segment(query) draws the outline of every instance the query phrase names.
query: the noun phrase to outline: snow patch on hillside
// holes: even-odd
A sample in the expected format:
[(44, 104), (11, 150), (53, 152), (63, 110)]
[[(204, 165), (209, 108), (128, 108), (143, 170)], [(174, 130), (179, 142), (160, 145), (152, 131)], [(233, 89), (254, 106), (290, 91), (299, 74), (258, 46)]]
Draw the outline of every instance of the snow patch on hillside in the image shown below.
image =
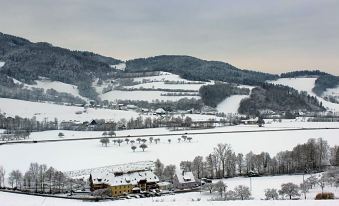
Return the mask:
[(240, 102), (244, 99), (248, 98), (250, 96), (248, 95), (232, 95), (232, 96), (227, 98), (220, 103), (217, 107), (218, 112), (222, 112), (226, 114), (232, 113), (233, 114), (239, 113), (238, 112), (238, 110), (240, 106)]
[(124, 71), (126, 67), (126, 63), (119, 63), (121, 64), (111, 65), (110, 66), (110, 67), (115, 69)]
[(5, 64), (5, 62), (0, 61), (0, 68), (2, 68)]
[(299, 91), (306, 91), (309, 95), (314, 96), (316, 96), (320, 102), (321, 101), (323, 104), (323, 106), (329, 110), (337, 112), (339, 111), (339, 104), (332, 103), (327, 101), (321, 97), (317, 96), (312, 90), (314, 88), (315, 84), (315, 82), (317, 78), (307, 78), (304, 77), (300, 78), (281, 78), (277, 80), (273, 81), (268, 81), (268, 83), (277, 84), (288, 86), (293, 88)]
[(246, 88), (250, 90), (250, 94), (248, 95), (233, 95), (227, 98), (217, 105), (217, 108), (218, 112), (222, 112), (226, 114), (237, 114), (242, 100), (250, 97), (251, 92), (254, 87), (253, 86), (241, 85), (240, 84), (239, 88)]

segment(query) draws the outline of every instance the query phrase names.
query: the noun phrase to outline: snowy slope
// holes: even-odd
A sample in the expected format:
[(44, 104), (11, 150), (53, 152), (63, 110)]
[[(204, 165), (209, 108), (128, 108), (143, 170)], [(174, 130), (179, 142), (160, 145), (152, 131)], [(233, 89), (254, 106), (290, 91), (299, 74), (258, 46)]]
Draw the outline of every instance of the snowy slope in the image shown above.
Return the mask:
[(226, 114), (233, 113), (231, 114), (235, 114), (238, 113), (238, 109), (240, 105), (240, 102), (244, 99), (248, 98), (250, 96), (248, 95), (232, 95), (232, 96), (227, 98), (224, 100), (219, 104), (218, 105), (216, 109), (219, 111), (217, 112), (222, 112)]
[(243, 88), (247, 88), (250, 90), (250, 94), (248, 95), (232, 95), (232, 96), (227, 98), (217, 105), (217, 108), (218, 112), (222, 112), (226, 114), (237, 114), (240, 106), (240, 102), (244, 99), (248, 98), (250, 96), (251, 92), (251, 91), (254, 87), (253, 86), (241, 85), (238, 87)]
[[(109, 85), (113, 85), (111, 81), (116, 82), (118, 81), (112, 80), (104, 81), (102, 85), (98, 86), (94, 81), (93, 86), (96, 90), (102, 100), (114, 101), (119, 100), (142, 100), (151, 102), (156, 100), (163, 101), (177, 101), (182, 98), (192, 98), (199, 99), (198, 92), (201, 86), (214, 83), (213, 81), (209, 82), (202, 82), (192, 81), (184, 79), (177, 75), (166, 72), (159, 72), (159, 75), (155, 76), (147, 76), (143, 77), (133, 78), (134, 82), (139, 82), (139, 84), (131, 86), (124, 86), (124, 88), (129, 89), (137, 89), (141, 88), (154, 89), (177, 89), (189, 91), (190, 90), (194, 90), (194, 92), (188, 92), (182, 91), (188, 95), (180, 96), (162, 96), (173, 92), (157, 91), (125, 91), (115, 90), (102, 94), (103, 89), (108, 87)], [(178, 82), (178, 84), (166, 84), (165, 81)]]
[(318, 100), (322, 102), (324, 107), (325, 107), (329, 110), (334, 111), (339, 111), (339, 104), (332, 103), (325, 100), (321, 97), (317, 96), (312, 90), (313, 89), (315, 85), (315, 80), (318, 78), (280, 78), (280, 79), (273, 81), (269, 81), (269, 83), (278, 84), (279, 84), (291, 87), (299, 91), (305, 91), (312, 96), (316, 96), (318, 99)]
[(75, 114), (79, 111), (84, 111), (84, 108), (80, 107), (72, 106), (68, 106), (46, 103), (33, 102), (13, 99), (0, 98), (0, 109), (1, 113), (5, 113), (9, 116), (13, 116), (17, 115), (23, 117), (31, 118), (34, 116), (39, 120), (43, 120), (46, 118), (51, 121), (56, 118), (60, 121), (67, 121), (71, 120), (82, 121), (89, 121), (93, 119), (103, 119), (119, 121), (122, 118), (130, 119), (132, 117), (137, 117), (138, 115), (136, 112), (132, 111), (111, 110), (107, 109), (100, 109), (88, 108), (86, 113), (85, 111), (81, 114)]
[(19, 84), (24, 86), (24, 88), (29, 89), (35, 88), (39, 88), (44, 89), (44, 91), (48, 90), (49, 89), (53, 89), (57, 91), (57, 92), (61, 92), (68, 93), (76, 97), (79, 97), (85, 100), (89, 100), (87, 98), (83, 97), (79, 94), (79, 90), (78, 90), (77, 86), (71, 84), (67, 84), (59, 81), (52, 81), (46, 78), (44, 78), (40, 77), (40, 80), (35, 80), (36, 84), (26, 84), (14, 78), (12, 78), (15, 84)]
[[(239, 133), (217, 134), (208, 134), (192, 135), (193, 139), (191, 143), (186, 142), (178, 143), (177, 136), (166, 136), (160, 137), (161, 141), (157, 144), (153, 143), (149, 145), (145, 152), (138, 148), (136, 152), (132, 152), (130, 144), (122, 143), (120, 147), (111, 143), (106, 147), (102, 147), (99, 140), (94, 140), (67, 142), (59, 142), (39, 144), (30, 144), (6, 145), (0, 146), (0, 162), (8, 171), (15, 169), (25, 170), (32, 161), (44, 163), (65, 171), (99, 167), (130, 162), (154, 160), (158, 158), (166, 164), (174, 164), (178, 165), (182, 160), (192, 160), (196, 155), (206, 156), (213, 151), (213, 148), (219, 143), (226, 143), (231, 144), (236, 153), (242, 152), (247, 153), (251, 151), (258, 153), (265, 151), (273, 155), (280, 151), (291, 149), (298, 143), (304, 143), (310, 138), (317, 138), (321, 137), (328, 141), (331, 146), (339, 145), (338, 130), (321, 130), (307, 131), (302, 131), (269, 132), (257, 133)], [(285, 122), (287, 123), (273, 123), (264, 127), (274, 129), (284, 127), (318, 127), (322, 126), (326, 127), (337, 126), (337, 123)], [(148, 129), (117, 131), (117, 135), (130, 135), (172, 133), (163, 128), (157, 128), (155, 129)], [(222, 131), (257, 130), (263, 129), (255, 126), (239, 126), (235, 127), (222, 127), (203, 131), (217, 132)], [(40, 133), (33, 133), (31, 139), (57, 138), (58, 131), (49, 131)], [(93, 132), (97, 134), (94, 135), (90, 132), (71, 132), (65, 134), (65, 138), (71, 138), (93, 136), (100, 136), (103, 132)], [(168, 143), (168, 139), (172, 139), (172, 143)], [(202, 132), (194, 130), (190, 132)], [(9, 154), (15, 154), (7, 158)]]

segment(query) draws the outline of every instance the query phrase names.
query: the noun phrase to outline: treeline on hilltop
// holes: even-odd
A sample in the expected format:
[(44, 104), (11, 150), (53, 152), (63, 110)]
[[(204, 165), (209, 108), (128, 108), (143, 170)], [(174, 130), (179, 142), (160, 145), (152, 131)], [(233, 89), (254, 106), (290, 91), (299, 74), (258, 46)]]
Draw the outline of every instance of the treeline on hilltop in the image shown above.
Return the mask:
[(233, 95), (248, 95), (250, 92), (250, 90), (246, 88), (240, 88), (234, 85), (222, 83), (217, 83), (213, 85), (205, 85), (200, 88), (199, 93), (204, 104), (208, 106), (215, 107), (221, 102), (228, 97), (232, 96)]
[(274, 75), (265, 73), (239, 69), (227, 63), (216, 61), (208, 61), (188, 56), (164, 55), (160, 56), (130, 60), (126, 62), (126, 72), (162, 71), (169, 72), (182, 76), (182, 78), (197, 81), (206, 81), (215, 80), (227, 82), (232, 83), (236, 83), (250, 85), (257, 85), (268, 80), (272, 80), (278, 78), (278, 75)]
[(335, 87), (339, 86), (339, 78), (338, 76), (328, 75), (323, 75), (325, 76), (320, 76), (315, 82), (315, 86), (312, 91), (318, 95), (319, 96), (320, 96), (327, 90), (325, 89), (333, 88), (337, 88)]
[(59, 47), (55, 47), (47, 43), (33, 43), (21, 38), (0, 33), (0, 61), (4, 61), (5, 65), (1, 69), (1, 73), (19, 80), (25, 83), (32, 83), (41, 76), (46, 77), (52, 80), (77, 85), (82, 95), (95, 100), (97, 96), (93, 91), (90, 86), (94, 77), (107, 78), (117, 71), (109, 66), (120, 63), (122, 61), (89, 52), (73, 51)]
[(321, 76), (328, 75), (328, 73), (322, 72), (319, 70), (303, 70), (299, 71), (296, 71), (283, 73), (279, 76), (282, 78), (293, 78), (305, 76)]
[(296, 111), (300, 110), (311, 111), (324, 111), (325, 109), (322, 105), (322, 103), (318, 101), (316, 97), (308, 95), (306, 92), (300, 92), (290, 87), (279, 85), (269, 84), (265, 83), (260, 87), (253, 88), (250, 98), (245, 99), (241, 101), (239, 109), (239, 113), (255, 115), (258, 114), (258, 111), (267, 109), (275, 111)]

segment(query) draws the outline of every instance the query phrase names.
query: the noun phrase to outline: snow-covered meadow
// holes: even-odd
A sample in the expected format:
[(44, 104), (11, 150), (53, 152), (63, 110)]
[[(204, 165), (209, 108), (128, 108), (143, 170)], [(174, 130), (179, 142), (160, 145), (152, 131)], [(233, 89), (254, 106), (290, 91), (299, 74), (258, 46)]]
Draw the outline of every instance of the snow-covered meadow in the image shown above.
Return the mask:
[[(258, 153), (264, 151), (268, 152), (273, 155), (280, 151), (291, 149), (299, 143), (304, 143), (310, 138), (317, 138), (321, 137), (326, 140), (332, 146), (339, 145), (339, 140), (338, 138), (339, 130), (329, 129), (324, 130), (275, 131), (269, 132), (243, 133), (211, 134), (204, 134), (190, 135), (194, 138), (191, 143), (187, 142), (178, 143), (177, 138), (181, 136), (162, 136), (159, 144), (147, 143), (148, 147), (143, 153), (139, 147), (135, 153), (130, 149), (131, 145), (123, 142), (120, 147), (111, 143), (106, 147), (102, 147), (101, 143), (97, 140), (93, 140), (31, 144), (2, 145), (0, 151), (0, 162), (8, 170), (16, 169), (25, 170), (31, 162), (45, 163), (61, 170), (66, 171), (91, 168), (137, 161), (143, 161), (159, 159), (166, 164), (174, 164), (178, 165), (182, 160), (192, 160), (196, 155), (207, 156), (218, 143), (226, 143), (230, 144), (235, 152), (247, 153), (251, 151)], [(264, 129), (270, 129), (275, 130), (281, 128), (322, 127), (337, 127), (337, 123), (327, 123), (287, 122), (285, 123), (277, 123), (267, 124)], [(133, 135), (141, 135), (162, 134), (174, 133), (162, 128), (146, 129), (118, 131), (116, 136)], [(200, 131), (193, 130), (188, 132), (213, 132), (232, 131), (259, 130), (263, 129), (255, 126), (237, 126), (235, 127), (221, 127), (213, 129)], [(77, 138), (96, 137), (101, 136), (102, 132), (89, 132), (61, 131), (65, 134), (65, 138)], [(35, 140), (50, 139), (57, 139), (59, 131), (46, 131), (46, 132), (31, 133), (31, 139)], [(171, 144), (167, 141), (171, 138)], [(8, 154), (16, 154), (10, 156), (10, 159)]]

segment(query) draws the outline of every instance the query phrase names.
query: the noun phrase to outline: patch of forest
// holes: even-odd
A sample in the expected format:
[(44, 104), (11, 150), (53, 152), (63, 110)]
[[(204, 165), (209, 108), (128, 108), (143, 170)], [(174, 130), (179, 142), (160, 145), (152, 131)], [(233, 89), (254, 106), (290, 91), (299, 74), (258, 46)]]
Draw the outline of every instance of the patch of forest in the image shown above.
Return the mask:
[(321, 76), (328, 75), (328, 73), (322, 72), (319, 70), (303, 70), (299, 71), (295, 71), (283, 73), (279, 76), (282, 78), (294, 78), (306, 76)]
[(275, 111), (295, 111), (299, 110), (312, 111), (324, 111), (325, 109), (322, 105), (322, 103), (318, 101), (316, 97), (308, 95), (306, 92), (300, 92), (290, 87), (279, 85), (269, 84), (265, 83), (261, 87), (257, 87), (253, 89), (251, 94), (249, 98), (242, 100), (238, 112), (244, 114), (256, 115), (260, 110), (269, 109)]
[(320, 96), (327, 90), (325, 89), (333, 88), (337, 88), (335, 87), (339, 86), (339, 78), (338, 76), (328, 75), (323, 75), (325, 76), (320, 76), (315, 82), (315, 86), (312, 90), (313, 92), (319, 96)]
[(213, 85), (205, 85), (200, 88), (199, 93), (204, 104), (208, 106), (215, 107), (221, 102), (228, 97), (232, 96), (233, 95), (248, 95), (250, 92), (250, 90), (246, 88), (240, 88), (234, 85), (222, 83), (217, 83)]

